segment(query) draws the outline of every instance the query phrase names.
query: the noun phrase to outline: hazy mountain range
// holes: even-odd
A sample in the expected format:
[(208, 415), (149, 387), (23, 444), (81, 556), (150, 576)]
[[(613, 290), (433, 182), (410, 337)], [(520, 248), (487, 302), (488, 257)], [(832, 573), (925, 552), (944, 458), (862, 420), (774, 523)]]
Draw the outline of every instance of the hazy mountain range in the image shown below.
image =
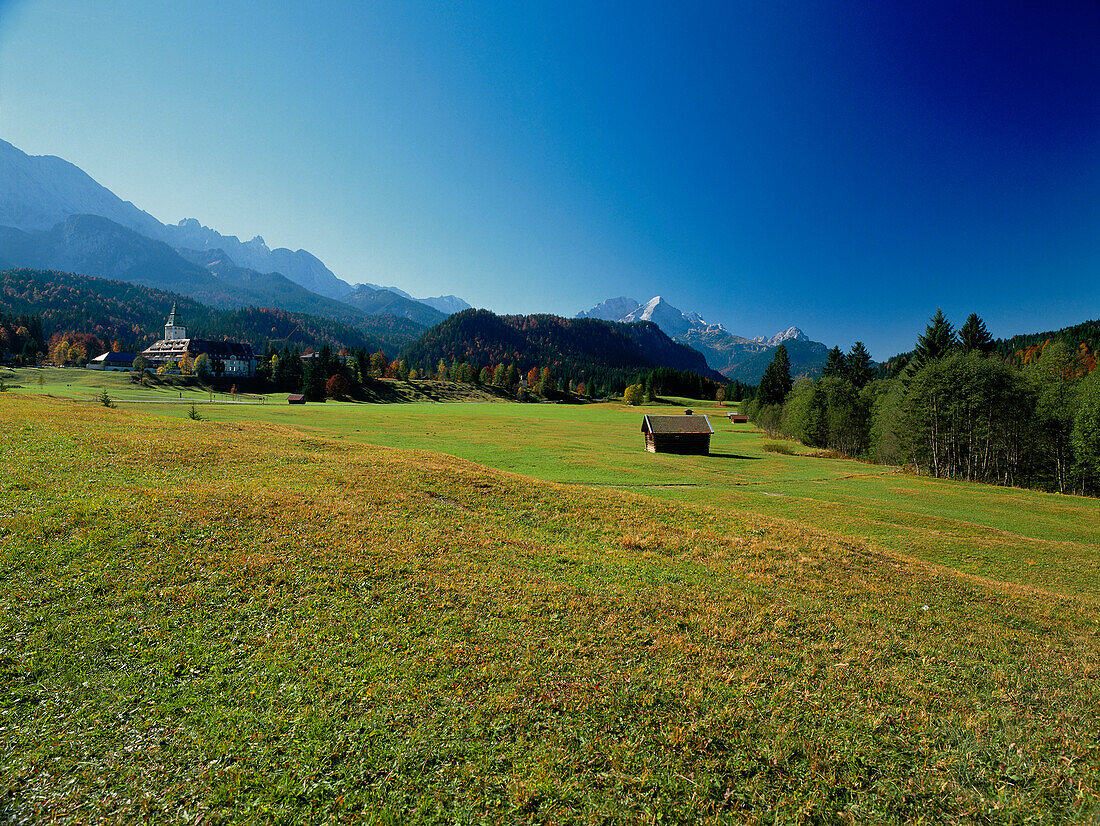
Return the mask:
[[(0, 139), (0, 266), (18, 266), (118, 279), (185, 295), (216, 308), (272, 307), (329, 319), (377, 335), (377, 318), (384, 316), (402, 320), (390, 325), (406, 343), (411, 329), (422, 332), (471, 305), (454, 295), (417, 299), (400, 288), (368, 283), (352, 285), (337, 276), (308, 250), (271, 249), (259, 235), (246, 242), (220, 233), (191, 218), (167, 225), (105, 188), (73, 164), (54, 156), (31, 156)], [(751, 383), (758, 380), (778, 344), (786, 342), (794, 375), (816, 375), (826, 359), (827, 349), (794, 327), (770, 337), (743, 338), (705, 320), (697, 313), (685, 313), (658, 296), (643, 304), (627, 297), (611, 298), (577, 317), (627, 323), (652, 322), (673, 340), (701, 352), (710, 368), (728, 377)]]
[[(342, 301), (358, 289), (338, 277), (315, 256), (306, 250), (271, 249), (259, 235), (244, 243), (235, 236), (223, 235), (190, 217), (175, 224), (163, 224), (148, 213), (115, 195), (73, 164), (54, 156), (31, 156), (0, 139), (0, 226), (28, 233), (26, 237), (9, 235), (9, 240), (18, 239), (18, 251), (8, 245), (0, 246), (0, 261), (10, 265), (49, 266), (102, 276), (105, 266), (113, 266), (109, 247), (125, 235), (107, 224), (83, 222), (79, 226), (81, 238), (77, 245), (66, 248), (65, 242), (72, 239), (73, 228), (57, 230), (75, 216), (96, 216), (146, 239), (165, 244), (184, 259), (204, 266), (207, 258), (243, 271), (250, 270), (259, 275), (277, 274), (316, 295)], [(387, 290), (402, 299), (431, 307), (443, 316), (471, 306), (453, 295), (417, 300), (404, 291)], [(416, 312), (407, 308), (395, 314), (409, 317)], [(86, 263), (82, 254), (94, 250), (96, 255)], [(135, 263), (123, 253), (120, 264)], [(97, 243), (94, 232), (103, 231), (104, 237)], [(45, 248), (34, 249), (38, 240), (45, 241)], [(27, 251), (34, 251), (34, 262), (27, 258)], [(119, 271), (115, 277), (133, 280)], [(127, 246), (141, 245), (128, 239)], [(369, 284), (367, 289), (382, 290)]]
[(760, 336), (748, 338), (729, 333), (720, 323), (709, 324), (698, 312), (683, 312), (658, 295), (643, 304), (628, 297), (610, 298), (590, 309), (577, 313), (577, 318), (592, 318), (627, 323), (650, 321), (658, 325), (668, 336), (701, 352), (710, 367), (728, 378), (755, 383), (774, 355), (774, 349), (785, 343), (790, 358), (792, 375), (796, 377), (818, 375), (827, 358), (829, 348), (823, 343), (812, 341), (798, 328), (793, 326), (770, 337)]

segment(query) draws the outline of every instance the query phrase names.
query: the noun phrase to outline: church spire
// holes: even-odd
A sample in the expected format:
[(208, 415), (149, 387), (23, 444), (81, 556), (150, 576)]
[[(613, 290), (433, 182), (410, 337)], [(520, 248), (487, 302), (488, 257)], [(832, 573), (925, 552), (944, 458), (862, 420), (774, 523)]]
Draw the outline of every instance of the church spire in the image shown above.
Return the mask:
[(181, 319), (177, 318), (179, 309), (175, 300), (165, 325), (164, 340), (169, 341), (186, 339), (188, 338), (186, 329), (183, 325)]

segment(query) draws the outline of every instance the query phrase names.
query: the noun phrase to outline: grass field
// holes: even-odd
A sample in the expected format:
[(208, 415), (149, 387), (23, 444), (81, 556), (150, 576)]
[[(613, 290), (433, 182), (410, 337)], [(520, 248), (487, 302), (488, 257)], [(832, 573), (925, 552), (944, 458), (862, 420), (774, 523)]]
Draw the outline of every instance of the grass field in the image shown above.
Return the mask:
[(465, 404), (201, 406), (206, 421), (188, 421), (185, 405), (99, 407), (86, 401), (46, 397), (32, 391), (0, 394), (0, 635), (2, 820), (97, 819), (626, 822), (721, 821), (1063, 822), (1095, 816), (1100, 798), (1100, 511), (1095, 500), (939, 482), (848, 461), (764, 452), (758, 432), (715, 419), (714, 457), (655, 456), (642, 451), (639, 412), (614, 406)]

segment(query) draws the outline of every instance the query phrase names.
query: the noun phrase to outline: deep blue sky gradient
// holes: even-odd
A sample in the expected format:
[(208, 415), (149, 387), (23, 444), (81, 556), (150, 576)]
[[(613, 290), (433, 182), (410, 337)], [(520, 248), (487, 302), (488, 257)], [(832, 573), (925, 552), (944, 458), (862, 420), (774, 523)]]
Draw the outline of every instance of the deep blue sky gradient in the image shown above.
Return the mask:
[(346, 280), (393, 284), (420, 295), (452, 292), (497, 311), (574, 313), (612, 295), (646, 299), (656, 293), (748, 337), (798, 324), (813, 338), (846, 346), (862, 338), (878, 359), (909, 348), (938, 305), (957, 323), (976, 310), (997, 335), (1036, 331), (1100, 316), (1100, 3), (1010, 2), (502, 3), (329, 2), (252, 4), (233, 0), (179, 4), (21, 0), (0, 4), (0, 135), (31, 154), (58, 154), (165, 222), (192, 216), (226, 234), (263, 235), (270, 245), (310, 249)]

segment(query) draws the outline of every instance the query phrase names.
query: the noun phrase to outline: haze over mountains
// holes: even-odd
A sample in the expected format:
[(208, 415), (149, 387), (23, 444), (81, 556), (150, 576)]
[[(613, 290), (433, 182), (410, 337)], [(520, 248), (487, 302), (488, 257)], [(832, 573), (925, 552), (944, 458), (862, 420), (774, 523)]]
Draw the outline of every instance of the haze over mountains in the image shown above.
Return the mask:
[[(191, 217), (168, 225), (107, 189), (73, 164), (53, 156), (31, 156), (0, 139), (0, 266), (17, 266), (77, 273), (127, 281), (188, 296), (216, 308), (273, 307), (328, 319), (377, 335), (378, 317), (393, 317), (402, 321), (392, 325), (406, 344), (411, 329), (423, 332), (471, 305), (452, 294), (418, 300), (400, 288), (368, 283), (352, 285), (337, 276), (310, 251), (269, 247), (260, 235), (246, 241), (219, 233)], [(627, 297), (611, 298), (577, 317), (626, 323), (651, 322), (673, 340), (701, 352), (710, 368), (732, 379), (753, 383), (758, 380), (778, 344), (786, 342), (794, 376), (818, 374), (828, 350), (794, 327), (770, 337), (745, 338), (728, 332), (721, 324), (709, 324), (697, 313), (685, 313), (658, 296), (643, 304)]]
[[(343, 300), (356, 288), (337, 276), (314, 255), (305, 250), (271, 249), (259, 235), (244, 243), (235, 236), (224, 235), (192, 218), (183, 219), (176, 224), (164, 224), (128, 201), (124, 201), (73, 164), (53, 156), (31, 156), (0, 139), (0, 225), (29, 233), (50, 232), (74, 216), (93, 215), (106, 219), (145, 238), (161, 242), (174, 250), (216, 254), (218, 260), (228, 260), (233, 266), (263, 274), (277, 273), (313, 293), (332, 299)], [(400, 290), (399, 297), (427, 305), (444, 315), (469, 307), (467, 303), (451, 295), (419, 300)], [(12, 260), (6, 249), (0, 247), (0, 260), (10, 264), (44, 265)], [(76, 252), (69, 252), (70, 263), (78, 263)], [(195, 261), (199, 256), (184, 254)]]
[(793, 326), (770, 337), (747, 338), (730, 333), (719, 323), (710, 324), (697, 312), (683, 312), (658, 295), (643, 304), (628, 297), (610, 298), (588, 310), (577, 313), (577, 318), (590, 318), (627, 323), (650, 321), (658, 325), (668, 336), (703, 353), (709, 366), (728, 378), (751, 383), (757, 381), (779, 345), (785, 343), (791, 362), (792, 375), (796, 377), (818, 375), (827, 358), (828, 348), (824, 344), (810, 340), (799, 328)]

